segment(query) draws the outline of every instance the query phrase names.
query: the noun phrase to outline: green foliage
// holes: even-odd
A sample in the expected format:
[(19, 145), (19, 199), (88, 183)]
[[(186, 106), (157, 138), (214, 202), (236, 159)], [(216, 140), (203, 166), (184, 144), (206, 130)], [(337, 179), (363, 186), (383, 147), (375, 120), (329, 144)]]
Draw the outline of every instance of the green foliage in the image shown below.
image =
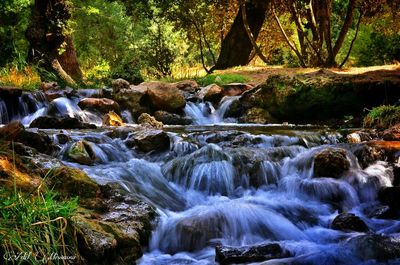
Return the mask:
[(212, 84), (223, 85), (231, 83), (243, 83), (249, 80), (245, 77), (241, 75), (237, 74), (211, 74), (204, 77), (198, 79), (197, 82), (202, 86), (206, 86)]
[[(56, 201), (56, 194), (52, 192), (48, 191), (44, 193), (39, 192), (36, 195), (11, 192), (2, 188), (0, 192), (0, 250), (1, 256), (6, 263), (15, 264), (57, 264), (62, 263), (62, 260), (57, 260), (56, 257), (65, 256), (76, 257), (75, 253), (71, 253), (71, 248), (74, 243), (74, 239), (69, 237), (68, 226), (69, 218), (73, 215), (77, 208), (78, 203), (77, 198), (67, 201), (62, 202)], [(47, 260), (53, 258), (56, 260)], [(18, 255), (21, 256), (17, 260)], [(8, 258), (12, 260), (7, 261)]]
[(375, 128), (388, 128), (393, 125), (400, 122), (400, 106), (384, 105), (371, 109), (370, 111), (364, 119), (364, 127)]

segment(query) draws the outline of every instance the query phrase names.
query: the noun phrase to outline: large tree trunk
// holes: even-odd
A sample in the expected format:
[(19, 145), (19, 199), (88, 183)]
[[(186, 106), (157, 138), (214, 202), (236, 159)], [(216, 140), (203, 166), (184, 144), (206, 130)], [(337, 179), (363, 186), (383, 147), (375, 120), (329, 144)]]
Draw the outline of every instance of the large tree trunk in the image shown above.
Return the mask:
[[(67, 22), (71, 18), (70, 8), (66, 0), (36, 0), (32, 12), (31, 22), (26, 32), (26, 37), (30, 44), (30, 48), (28, 58), (29, 62), (36, 64), (46, 71), (41, 71), (41, 76), (42, 80), (49, 78), (49, 73), (53, 74), (60, 80), (70, 84), (76, 84), (71, 76), (75, 76), (79, 78), (81, 74), (77, 63), (76, 56), (72, 42), (71, 38), (68, 44), (68, 39), (65, 33)], [(66, 48), (65, 55), (60, 56), (60, 52), (62, 47)]]
[(67, 37), (66, 35), (65, 45), (66, 43), (65, 51), (57, 57), (58, 60), (60, 64), (66, 73), (72, 77), (75, 81), (82, 81), (83, 76), (77, 57), (73, 41), (73, 39), (72, 35), (68, 35)]
[[(221, 49), (216, 65), (211, 69), (226, 69), (226, 68), (248, 64), (250, 55), (253, 49), (253, 46), (249, 38), (244, 26), (241, 7), (238, 12), (232, 25), (230, 30), (222, 42)], [(270, 1), (262, 0), (253, 0), (246, 3), (246, 12), (249, 27), (254, 38), (256, 40), (266, 17), (266, 11)]]

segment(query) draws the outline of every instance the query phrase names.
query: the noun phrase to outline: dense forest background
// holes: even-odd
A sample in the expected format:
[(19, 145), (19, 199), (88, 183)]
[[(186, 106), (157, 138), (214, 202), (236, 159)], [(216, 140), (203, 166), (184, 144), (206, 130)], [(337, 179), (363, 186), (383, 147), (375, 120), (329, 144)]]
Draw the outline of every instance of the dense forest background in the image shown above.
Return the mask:
[(34, 85), (41, 80), (61, 80), (69, 84), (92, 86), (103, 84), (114, 78), (122, 77), (133, 83), (154, 79), (167, 78), (181, 79), (200, 76), (215, 70), (244, 65), (283, 65), (287, 67), (345, 67), (378, 65), (395, 63), (400, 60), (400, 3), (396, 0), (272, 0), (265, 1), (255, 0), (242, 1), (234, 0), (177, 0), (173, 1), (157, 0), (108, 0), (1, 0), (0, 5), (0, 83), (27, 86)]

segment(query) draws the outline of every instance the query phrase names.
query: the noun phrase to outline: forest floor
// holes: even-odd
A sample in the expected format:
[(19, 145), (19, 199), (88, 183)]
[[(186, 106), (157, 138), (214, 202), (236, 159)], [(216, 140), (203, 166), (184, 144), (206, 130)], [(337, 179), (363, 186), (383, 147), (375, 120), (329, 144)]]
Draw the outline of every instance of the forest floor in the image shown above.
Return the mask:
[[(274, 75), (283, 75), (292, 76), (298, 74), (302, 74), (316, 72), (320, 70), (320, 68), (287, 68), (283, 66), (272, 66), (266, 67), (248, 66), (244, 66), (239, 68), (233, 68), (225, 70), (217, 71), (216, 74), (236, 74), (241, 75), (247, 78), (249, 84), (257, 85), (265, 81), (269, 76)], [(356, 67), (343, 69), (332, 68), (327, 70), (339, 74), (347, 75), (352, 74), (362, 74), (367, 72), (371, 72), (371, 76), (375, 72), (387, 71), (400, 72), (400, 65), (396, 64), (391, 65), (376, 66), (366, 67)]]

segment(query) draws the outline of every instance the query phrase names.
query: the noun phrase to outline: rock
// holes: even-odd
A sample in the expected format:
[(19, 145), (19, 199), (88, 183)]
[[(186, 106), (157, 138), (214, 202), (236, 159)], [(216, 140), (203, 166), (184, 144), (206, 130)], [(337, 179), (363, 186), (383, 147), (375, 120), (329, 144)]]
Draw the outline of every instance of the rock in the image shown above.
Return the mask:
[(16, 188), (19, 190), (30, 192), (36, 191), (41, 186), (42, 182), (42, 178), (38, 175), (34, 174), (27, 169), (25, 165), (19, 157), (12, 155), (13, 150), (7, 150), (10, 152), (0, 155), (0, 180), (1, 186), (4, 186), (13, 189), (15, 184)]
[(98, 209), (95, 215), (78, 215), (73, 219), (77, 232), (78, 244), (79, 252), (89, 261), (88, 264), (102, 264), (119, 265), (122, 260), (124, 264), (135, 264), (136, 260), (143, 254), (142, 246), (147, 244), (151, 233), (152, 223), (156, 216), (155, 210), (147, 204), (139, 201), (138, 199), (130, 196), (120, 185), (111, 183), (100, 187), (100, 193), (98, 196), (103, 203), (104, 207), (99, 213)]
[(365, 222), (360, 219), (359, 217), (354, 214), (350, 213), (341, 213), (334, 218), (331, 225), (332, 229), (348, 232), (356, 231), (357, 232), (365, 232), (369, 231), (369, 229)]
[(76, 162), (81, 164), (88, 165), (92, 165), (95, 160), (96, 159), (95, 154), (89, 142), (82, 140), (79, 141), (74, 143), (69, 147), (69, 148), (66, 154), (67, 157)]
[(378, 137), (378, 135), (376, 131), (374, 130), (368, 130), (364, 129), (352, 133), (348, 135), (347, 136), (347, 142), (350, 143), (359, 143), (372, 140), (373, 139)]
[(93, 129), (97, 128), (96, 125), (81, 122), (80, 120), (76, 118), (66, 117), (57, 117), (45, 116), (41, 116), (32, 121), (31, 125), (30, 123), (30, 128), (49, 129)]
[(63, 90), (48, 90), (44, 92), (45, 95), (47, 100), (50, 102), (51, 102), (56, 99), (58, 98), (65, 97), (66, 97), (66, 92)]
[(148, 87), (148, 93), (151, 104), (154, 110), (162, 110), (170, 112), (179, 112), (185, 107), (186, 103), (185, 99), (181, 91), (172, 84), (165, 83), (159, 82), (151, 82), (149, 83), (145, 83), (141, 84)]
[(240, 118), (240, 121), (244, 123), (252, 123), (263, 124), (272, 123), (275, 121), (273, 117), (266, 110), (259, 108), (251, 108), (246, 111), (244, 116)]
[(367, 213), (369, 218), (384, 219), (399, 219), (400, 215), (400, 213), (399, 211), (395, 209), (391, 209), (389, 206), (385, 205), (382, 205), (375, 207)]
[(129, 82), (121, 78), (117, 79), (112, 81), (112, 86), (114, 93), (118, 93), (121, 89), (129, 89), (130, 84), (129, 83)]
[(17, 98), (21, 96), (22, 94), (22, 89), (20, 88), (15, 87), (5, 86), (0, 85), (0, 98), (4, 99), (4, 100), (12, 98)]
[(78, 106), (82, 109), (88, 109), (93, 111), (97, 111), (101, 113), (107, 113), (111, 111), (115, 112), (116, 113), (120, 113), (120, 107), (118, 103), (113, 100), (106, 98), (85, 98), (81, 100), (80, 100), (78, 104)]
[(157, 151), (163, 151), (169, 149), (170, 145), (170, 141), (169, 137), (167, 133), (161, 130), (150, 130), (146, 129), (146, 130), (139, 131), (135, 133), (134, 132), (133, 138), (135, 143), (139, 150), (140, 150), (144, 152)]
[(232, 117), (237, 118), (241, 115), (242, 111), (242, 107), (241, 103), (239, 99), (234, 99), (236, 100), (233, 100), (227, 109), (224, 114), (224, 118), (227, 118)]
[(199, 88), (199, 86), (196, 81), (192, 80), (185, 80), (178, 82), (174, 84), (179, 90), (191, 93), (195, 93)]
[(286, 121), (293, 123), (313, 123), (317, 121), (325, 121), (331, 119), (343, 119), (344, 115), (360, 116), (365, 108), (370, 108), (384, 104), (394, 104), (400, 97), (400, 76), (396, 70), (389, 71), (384, 69), (383, 71), (374, 71), (353, 75), (323, 71), (311, 73), (290, 75), (285, 74), (269, 76), (267, 80), (253, 89), (247, 91), (243, 94), (241, 99), (245, 109), (256, 107), (267, 110), (271, 115), (279, 120)]
[(102, 124), (105, 126), (124, 126), (124, 123), (121, 117), (113, 111), (111, 111), (109, 112), (103, 116), (102, 120)]
[(387, 129), (383, 132), (382, 139), (386, 141), (400, 141), (400, 122), (392, 127), (388, 129)]
[(31, 147), (42, 153), (50, 154), (57, 149), (56, 148), (48, 135), (42, 132), (38, 132), (38, 133), (25, 130), (25, 127), (18, 121), (14, 121), (1, 128), (0, 129), (0, 139), (8, 141), (13, 141), (21, 143)]
[(25, 131), (25, 128), (20, 121), (14, 121), (9, 123), (3, 127), (0, 128), (0, 137), (1, 139), (9, 141), (15, 139), (21, 132)]
[(154, 117), (147, 113), (143, 113), (139, 116), (138, 121), (138, 123), (144, 125), (149, 125), (155, 128), (161, 128), (163, 127), (163, 123), (159, 121), (156, 120), (155, 117)]
[(224, 90), (223, 88), (215, 84), (211, 84), (211, 85), (201, 88), (201, 89), (198, 93), (198, 97), (204, 101), (209, 101), (215, 104), (216, 104), (221, 100), (223, 96)]
[(71, 198), (77, 196), (79, 196), (81, 200), (94, 198), (100, 193), (100, 189), (98, 184), (93, 180), (83, 171), (79, 169), (62, 166), (53, 169), (48, 175), (45, 180), (47, 185), (51, 188), (56, 190), (62, 197)]
[(255, 246), (238, 247), (224, 246), (220, 245), (216, 246), (216, 260), (220, 265), (231, 264), (248, 263), (259, 262), (273, 259), (277, 259), (286, 258), (291, 256), (289, 252), (283, 249), (279, 244), (275, 243), (266, 243), (268, 244), (254, 245)]
[(386, 205), (387, 205), (392, 209), (400, 210), (400, 187), (398, 186), (394, 187), (383, 187), (379, 190), (378, 195), (378, 197), (379, 201)]
[(150, 101), (147, 92), (148, 88), (139, 84), (138, 86), (131, 86), (127, 89), (120, 89), (117, 93), (113, 93), (112, 98), (117, 102), (118, 102), (121, 107), (130, 111), (135, 118), (139, 117), (141, 113), (149, 112), (150, 108)]
[(364, 235), (356, 236), (347, 241), (343, 246), (348, 249), (358, 257), (362, 260), (376, 260), (381, 262), (386, 261), (400, 257), (400, 239), (383, 235), (373, 234), (368, 234)]
[(60, 133), (56, 135), (56, 138), (59, 144), (63, 144), (62, 145), (67, 143), (72, 139), (69, 136), (69, 135), (62, 133)]
[(40, 87), (41, 90), (45, 92), (51, 90), (60, 90), (60, 87), (57, 82), (41, 82)]
[(165, 111), (156, 111), (154, 114), (155, 119), (163, 123), (163, 124), (176, 125), (188, 125), (192, 123), (192, 120), (189, 118), (183, 117), (177, 114), (170, 113)]
[(386, 161), (393, 163), (397, 163), (399, 161), (400, 149), (400, 141), (393, 141), (373, 140), (375, 141), (370, 141), (366, 144), (371, 147), (375, 148), (384, 154), (385, 160)]
[(314, 158), (314, 175), (319, 177), (323, 177), (338, 178), (346, 171), (350, 168), (350, 163), (348, 159), (347, 160), (347, 155), (346, 150), (339, 148), (327, 148), (317, 153)]
[(385, 160), (385, 152), (381, 149), (371, 146), (364, 144), (359, 144), (361, 145), (356, 145), (352, 146), (352, 151), (355, 156), (356, 156), (360, 166), (363, 168), (365, 168), (377, 161), (380, 160)]
[(237, 83), (229, 83), (231, 84), (223, 85), (224, 92), (223, 90), (223, 95), (226, 96), (238, 96), (243, 94), (244, 92), (249, 90), (253, 88), (253, 86), (247, 84)]

